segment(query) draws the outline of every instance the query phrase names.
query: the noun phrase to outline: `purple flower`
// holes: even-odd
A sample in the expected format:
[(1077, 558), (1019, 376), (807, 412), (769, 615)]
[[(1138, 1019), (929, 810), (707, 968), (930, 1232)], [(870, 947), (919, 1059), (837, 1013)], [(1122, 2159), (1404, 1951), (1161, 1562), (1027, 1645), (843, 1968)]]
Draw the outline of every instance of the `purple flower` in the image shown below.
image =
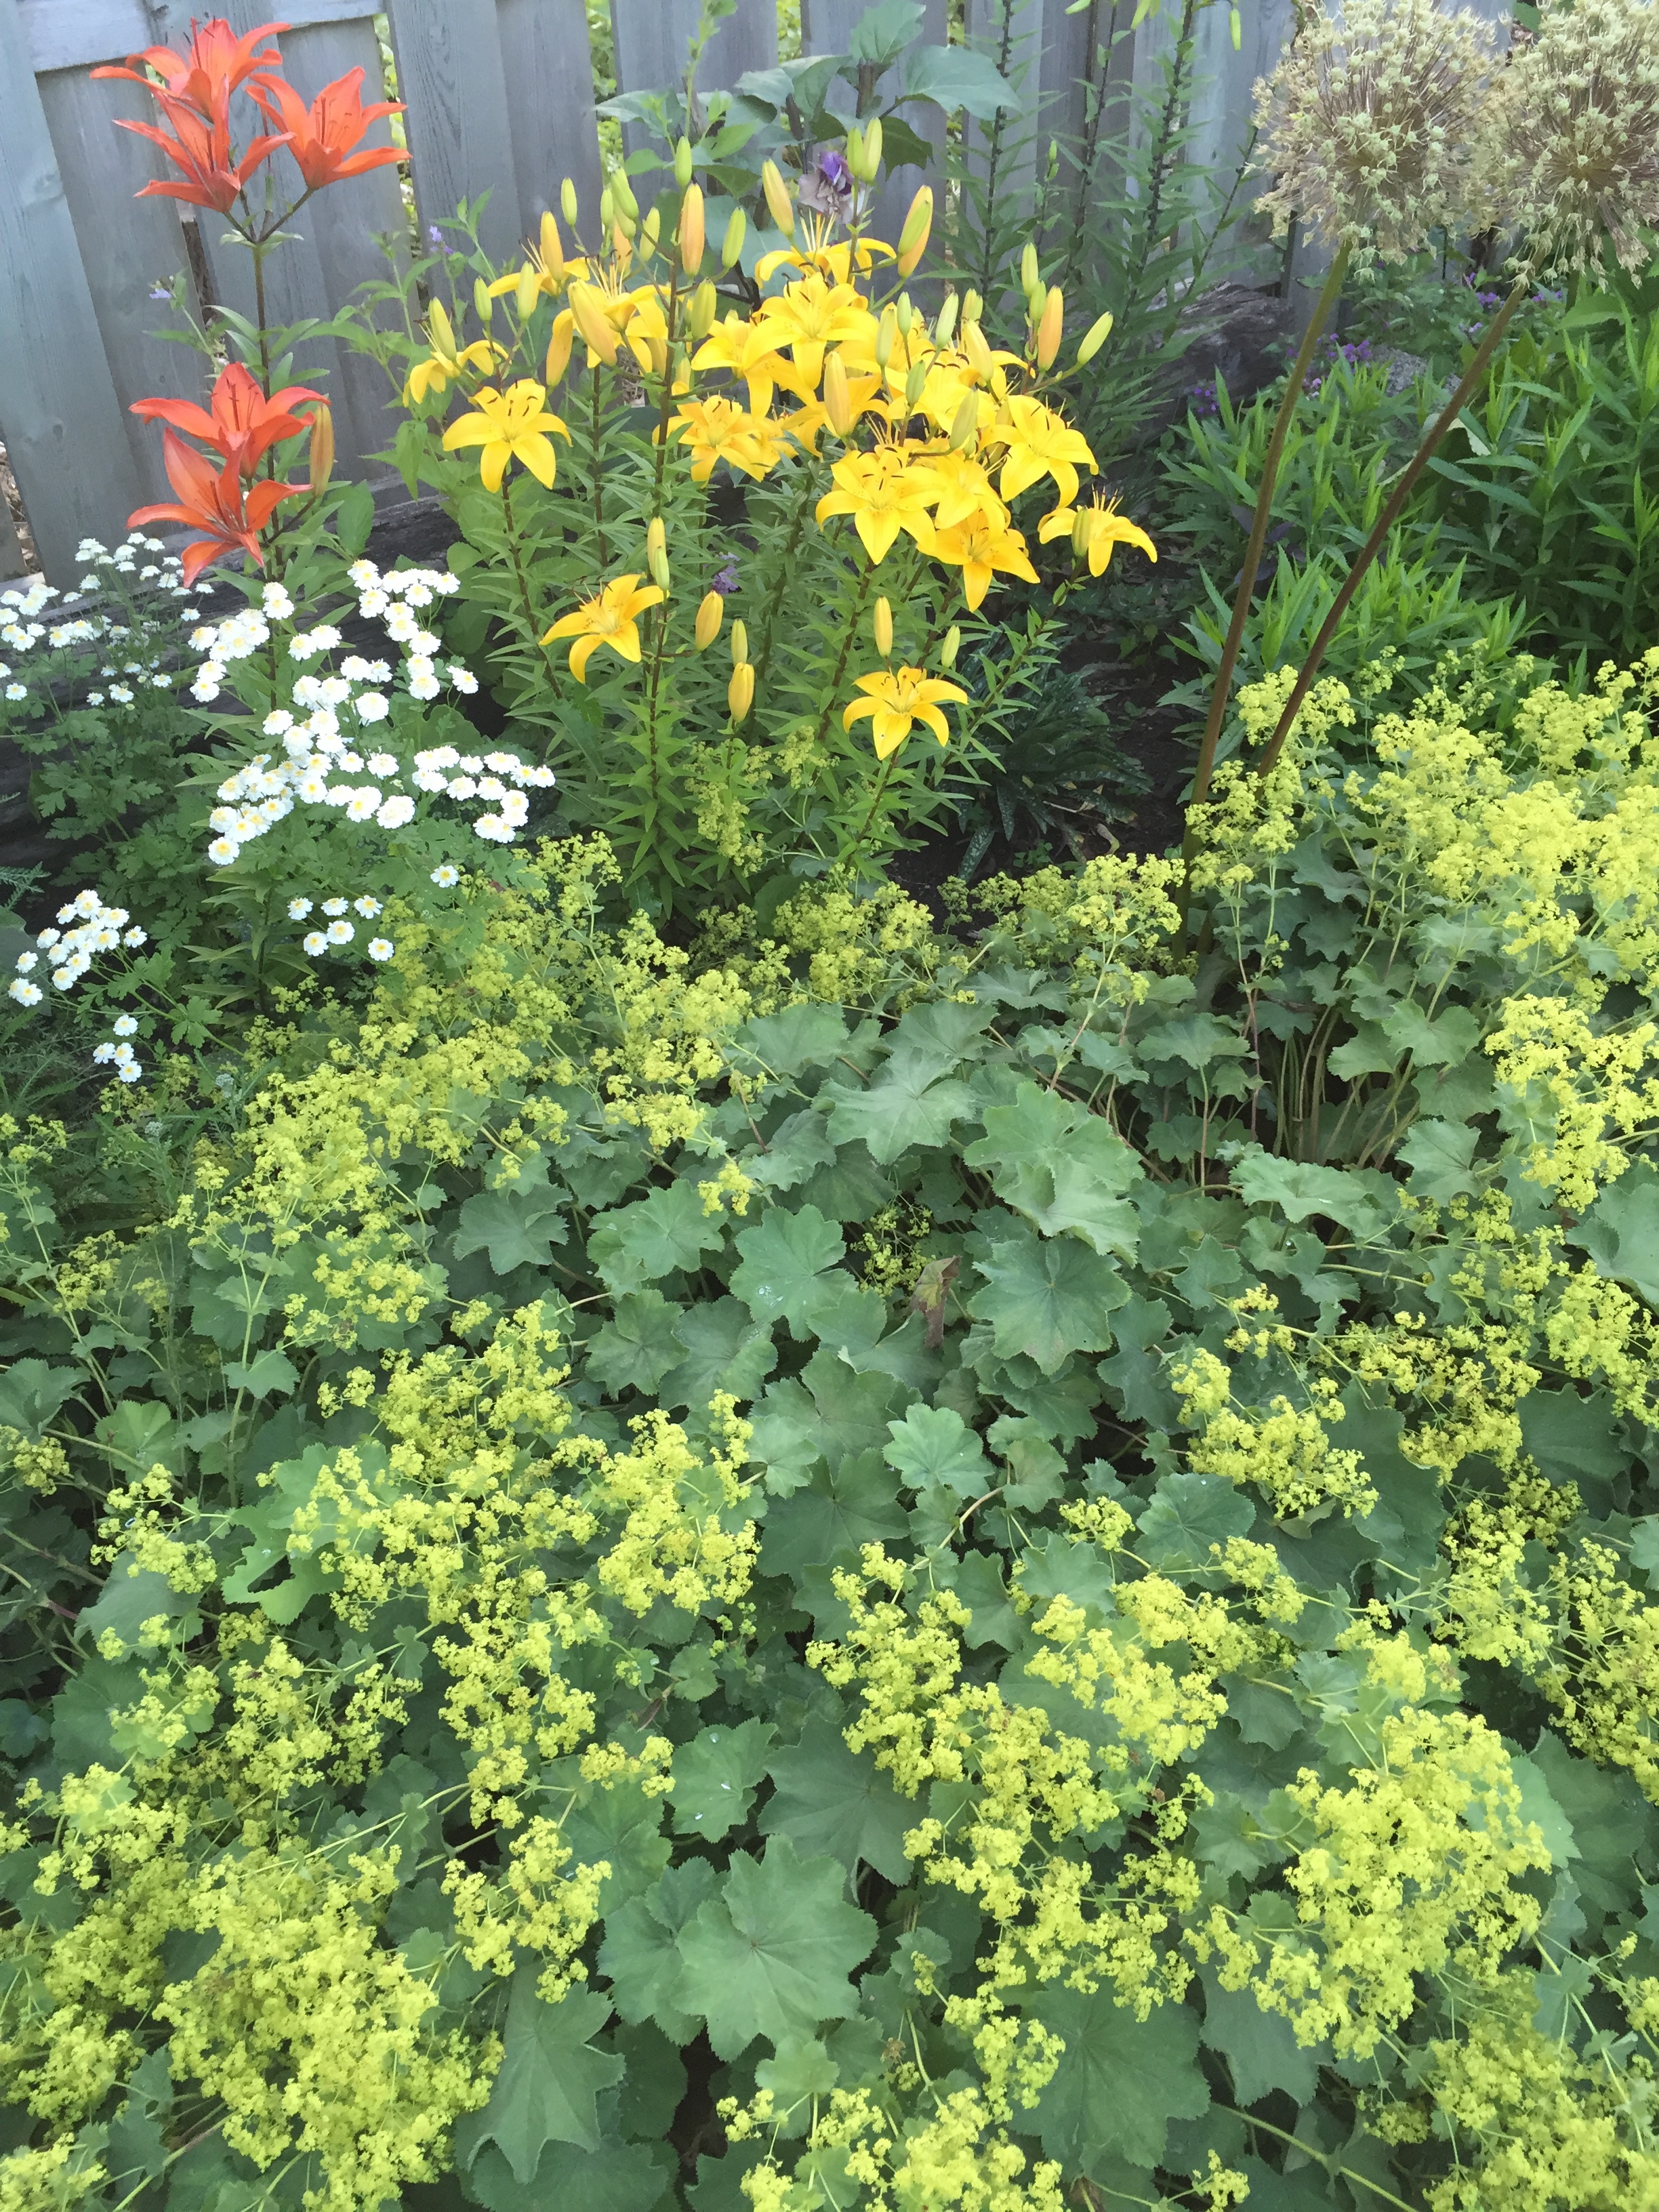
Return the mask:
[(737, 592), (739, 587), (737, 557), (733, 556), (728, 557), (712, 580), (710, 588), (722, 596), (728, 596)]
[(834, 149), (828, 149), (821, 155), (817, 166), (820, 176), (831, 189), (838, 192), (846, 192), (849, 188), (852, 181), (850, 170), (843, 154)]

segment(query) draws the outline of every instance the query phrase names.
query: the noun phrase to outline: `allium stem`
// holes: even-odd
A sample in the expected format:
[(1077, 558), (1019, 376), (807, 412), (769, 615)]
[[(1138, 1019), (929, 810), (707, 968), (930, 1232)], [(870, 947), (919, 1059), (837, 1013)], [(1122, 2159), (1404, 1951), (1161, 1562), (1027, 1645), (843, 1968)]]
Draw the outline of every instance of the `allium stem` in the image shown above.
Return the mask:
[[(1188, 805), (1199, 805), (1207, 797), (1221, 728), (1252, 600), (1270, 518), (1279, 466), (1291, 423), (1322, 330), (1339, 295), (1350, 257), (1350, 247), (1345, 243), (1336, 253), (1298, 349), (1271, 434), (1230, 625), (1216, 674)], [(1190, 832), (1187, 856), (1190, 862)]]
[(1485, 377), (1490, 361), (1516, 309), (1531, 290), (1533, 278), (1530, 270), (1523, 273), (1485, 334), (1448, 402), (1395, 483), (1367, 541), (1356, 557), (1314, 641), (1272, 736), (1256, 763), (1258, 774), (1265, 775), (1272, 769), (1358, 585), (1381, 549), (1412, 489), (1469, 398)]

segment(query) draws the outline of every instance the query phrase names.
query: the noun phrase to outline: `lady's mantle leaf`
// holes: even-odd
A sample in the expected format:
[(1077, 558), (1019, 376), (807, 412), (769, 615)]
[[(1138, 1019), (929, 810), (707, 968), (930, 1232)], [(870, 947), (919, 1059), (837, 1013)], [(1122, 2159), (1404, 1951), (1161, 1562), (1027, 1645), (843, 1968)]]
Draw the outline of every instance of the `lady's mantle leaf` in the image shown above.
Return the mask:
[(872, 1753), (852, 1752), (840, 1727), (821, 1717), (810, 1719), (797, 1744), (774, 1753), (769, 1768), (775, 1791), (763, 1809), (759, 1823), (763, 1833), (787, 1837), (798, 1850), (813, 1857), (827, 1855), (839, 1860), (850, 1880), (863, 1860), (900, 1887), (908, 1879), (909, 1867), (903, 1848), (903, 1836), (921, 1818), (917, 1806), (900, 1796), (889, 1778), (877, 1769)]
[(766, 1773), (769, 1752), (777, 1732), (770, 1724), (751, 1718), (735, 1727), (707, 1728), (674, 1754), (672, 1796), (677, 1832), (712, 1840), (723, 1838), (746, 1819), (757, 1785)]
[(773, 1836), (763, 1860), (735, 1856), (719, 1898), (706, 1900), (678, 1939), (683, 1968), (671, 1996), (675, 2005), (706, 2018), (710, 2042), (720, 2057), (735, 2059), (758, 2034), (777, 2045), (789, 2039), (811, 2037), (824, 2020), (849, 2017), (859, 2001), (848, 1977), (874, 1947), (878, 1929), (871, 1917), (844, 1902), (845, 1869), (837, 1858), (800, 1860), (787, 1837)]
[(903, 1420), (888, 1423), (890, 1441), (883, 1448), (882, 1456), (911, 1489), (921, 1490), (931, 1482), (940, 1482), (965, 1499), (979, 1497), (991, 1484), (993, 1471), (986, 1459), (979, 1438), (954, 1409), (911, 1406)]
[(1130, 1289), (1113, 1264), (1073, 1237), (1043, 1240), (1029, 1234), (992, 1243), (988, 1258), (974, 1263), (988, 1281), (969, 1303), (969, 1312), (992, 1325), (995, 1352), (1005, 1358), (1021, 1352), (1032, 1358), (1045, 1374), (1054, 1375), (1071, 1352), (1109, 1349), (1113, 1338), (1107, 1316), (1127, 1301)]
[(794, 1333), (800, 1334), (813, 1301), (822, 1291), (821, 1276), (842, 1260), (845, 1248), (840, 1229), (809, 1204), (793, 1213), (774, 1206), (759, 1223), (736, 1237), (740, 1261), (732, 1278), (731, 1288), (758, 1322), (786, 1319)]
[(1134, 1260), (1138, 1240), (1138, 1217), (1122, 1194), (1142, 1174), (1137, 1154), (1100, 1117), (1034, 1083), (1021, 1083), (1014, 1104), (987, 1108), (983, 1118), (988, 1135), (963, 1150), (964, 1164), (987, 1171), (997, 1194), (1050, 1237), (1074, 1230), (1099, 1253)]
[(594, 2100), (599, 2091), (612, 2086), (623, 2075), (623, 2059), (592, 2049), (588, 2039), (604, 2027), (611, 2009), (605, 1998), (586, 1990), (574, 1990), (557, 2004), (547, 2004), (536, 1993), (539, 1966), (531, 1962), (516, 1969), (509, 2000), (504, 2057), (484, 2112), (463, 2120), (456, 2130), (457, 2154), (463, 2165), (470, 2165), (486, 2142), (493, 2140), (504, 2154), (516, 2179), (526, 2183), (535, 2175), (544, 2144), (550, 2140), (597, 2150), (601, 2141)]
[(1196, 2064), (1199, 2027), (1192, 2013), (1179, 2004), (1160, 2004), (1142, 2021), (1116, 2002), (1109, 1986), (1089, 1995), (1052, 1984), (1035, 1993), (1030, 2009), (1046, 2028), (1065, 2039), (1066, 2050), (1036, 2107), (1033, 2124), (1048, 2154), (1062, 2160), (1067, 2173), (1087, 2173), (1103, 2158), (1119, 2156), (1139, 2166), (1154, 2168), (1163, 2161), (1170, 2119), (1199, 2118), (1208, 2107), (1211, 2096)]

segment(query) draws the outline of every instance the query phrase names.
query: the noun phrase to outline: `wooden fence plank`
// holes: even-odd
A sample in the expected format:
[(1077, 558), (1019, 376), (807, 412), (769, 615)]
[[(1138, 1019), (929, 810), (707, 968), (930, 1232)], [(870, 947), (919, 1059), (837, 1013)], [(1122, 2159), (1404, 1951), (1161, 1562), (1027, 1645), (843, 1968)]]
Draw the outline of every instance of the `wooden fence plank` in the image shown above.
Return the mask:
[[(869, 227), (873, 235), (896, 241), (917, 187), (924, 181), (931, 183), (942, 206), (943, 162), (946, 122), (944, 112), (931, 103), (907, 106), (902, 117), (934, 149), (935, 157), (926, 168), (903, 165), (884, 179)], [(849, 49), (853, 28), (865, 12), (867, 0), (802, 0), (803, 52), (845, 53)], [(924, 0), (924, 19), (918, 43), (941, 45), (948, 43), (948, 0)]]
[[(422, 230), (453, 216), (459, 199), (491, 192), (479, 234), (486, 250), (498, 264), (512, 258), (523, 233), (506, 79), (494, 0), (387, 0), (410, 154), (416, 199)], [(556, 88), (544, 88), (544, 97), (557, 97)]]
[[(184, 11), (182, 33), (175, 9), (165, 29), (155, 20), (164, 12), (164, 0), (18, 0), (36, 73), (118, 60), (154, 44), (175, 44), (189, 36), (189, 10)], [(354, 19), (368, 12), (360, 0), (297, 0), (297, 4), (274, 11), (296, 29), (318, 23)], [(213, 12), (198, 0), (198, 15)]]
[(162, 440), (158, 428), (130, 414), (131, 402), (147, 397), (198, 397), (205, 364), (190, 348), (158, 337), (157, 331), (179, 320), (167, 301), (153, 298), (153, 289), (188, 266), (178, 202), (165, 197), (135, 197), (150, 179), (176, 174), (148, 141), (115, 126), (115, 118), (153, 121), (154, 106), (140, 86), (117, 81), (93, 82), (82, 70), (55, 71), (38, 79), (40, 92), (143, 499), (150, 503), (172, 499), (162, 464)]
[(526, 235), (533, 235), (544, 210), (557, 208), (562, 179), (571, 178), (590, 229), (595, 227), (602, 179), (594, 110), (593, 72), (584, 0), (498, 0), (497, 18), (502, 53), (520, 214)]
[(142, 495), (103, 343), (17, 9), (9, 3), (0, 11), (0, 428), (46, 575), (59, 584), (75, 580), (75, 545), (88, 534), (112, 540)]
[[(682, 83), (700, 15), (700, 0), (611, 0), (617, 80), (619, 91), (662, 91)], [(696, 79), (699, 91), (732, 88), (744, 72), (775, 66), (778, 49), (775, 0), (738, 0), (736, 13), (716, 28), (703, 52)], [(623, 147), (629, 155), (650, 141), (640, 125), (629, 124), (623, 126)]]

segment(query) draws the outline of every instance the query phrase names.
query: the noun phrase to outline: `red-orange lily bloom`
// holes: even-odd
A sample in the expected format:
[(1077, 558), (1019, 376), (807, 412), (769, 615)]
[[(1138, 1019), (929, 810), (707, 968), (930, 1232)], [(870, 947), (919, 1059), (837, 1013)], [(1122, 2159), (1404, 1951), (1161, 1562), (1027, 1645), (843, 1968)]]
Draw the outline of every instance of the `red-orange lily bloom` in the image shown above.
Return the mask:
[(360, 95), (365, 71), (360, 65), (325, 87), (308, 109), (299, 94), (284, 79), (260, 79), (252, 88), (252, 95), (272, 124), (281, 125), (307, 188), (313, 191), (403, 159), (402, 151), (393, 146), (351, 153), (372, 122), (403, 110), (403, 103), (383, 101), (363, 106)]
[(325, 394), (295, 384), (266, 397), (252, 373), (240, 362), (232, 362), (217, 376), (207, 409), (189, 401), (156, 398), (133, 402), (130, 410), (145, 419), (158, 419), (204, 441), (246, 476), (252, 476), (270, 446), (305, 431), (309, 422), (291, 411), (296, 401), (325, 402)]
[[(161, 89), (192, 107), (204, 120), (210, 123), (225, 119), (230, 94), (259, 70), (281, 69), (283, 60), (277, 48), (257, 51), (261, 39), (291, 27), (286, 21), (264, 22), (239, 38), (225, 18), (212, 18), (200, 26), (193, 24), (190, 46), (183, 55), (167, 46), (153, 46), (127, 57), (128, 66), (105, 65), (90, 71), (94, 78), (118, 77), (137, 82), (153, 93)], [(162, 88), (134, 65), (140, 62), (162, 80)]]
[(263, 568), (264, 562), (257, 536), (282, 501), (305, 495), (307, 487), (264, 480), (246, 488), (234, 460), (216, 470), (210, 458), (186, 444), (169, 428), (164, 431), (165, 467), (178, 501), (143, 507), (129, 516), (129, 528), (166, 520), (202, 529), (204, 537), (186, 545), (181, 559), (185, 582), (192, 583), (205, 566), (225, 555), (241, 550)]
[(167, 196), (228, 214), (254, 171), (286, 137), (286, 134), (266, 135), (252, 140), (240, 162), (233, 162), (228, 111), (210, 122), (188, 101), (151, 85), (152, 94), (177, 135), (173, 137), (156, 125), (117, 118), (118, 125), (149, 138), (184, 173), (185, 182), (151, 181), (135, 196)]

